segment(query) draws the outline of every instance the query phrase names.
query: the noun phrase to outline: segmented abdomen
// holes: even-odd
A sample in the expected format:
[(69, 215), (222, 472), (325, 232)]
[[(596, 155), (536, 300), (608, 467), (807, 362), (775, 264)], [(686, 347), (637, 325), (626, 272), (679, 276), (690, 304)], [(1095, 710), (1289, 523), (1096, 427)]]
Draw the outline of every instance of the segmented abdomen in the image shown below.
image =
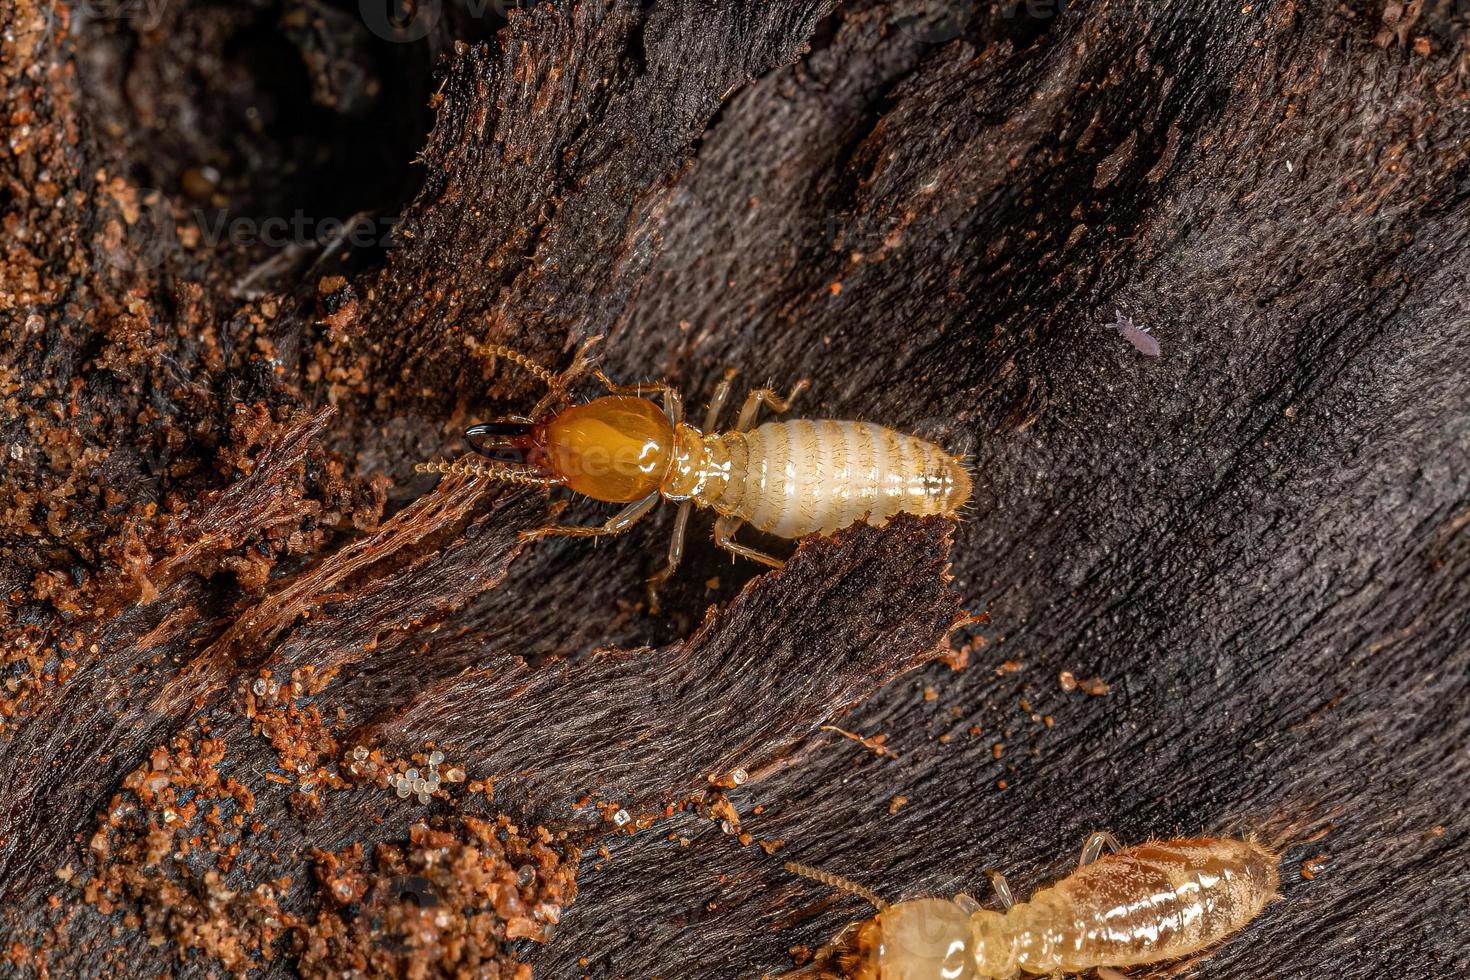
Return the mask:
[(954, 515), (970, 496), (971, 480), (958, 460), (929, 442), (872, 423), (824, 420), (768, 422), (747, 433), (726, 432), (707, 439), (729, 456), (729, 478), (720, 487), (712, 487), (701, 502), (779, 536), (792, 538), (815, 532), (829, 533), (861, 520), (880, 526), (896, 513)]
[(1277, 857), (1252, 842), (1225, 838), (1164, 841), (1130, 847), (1102, 857), (1036, 895), (1024, 906), (1016, 909), (1024, 923), (1018, 943), (1020, 965), (1033, 973), (1081, 972), (1093, 967), (1138, 965), (1185, 957), (1228, 936), (1252, 920), (1277, 892)]

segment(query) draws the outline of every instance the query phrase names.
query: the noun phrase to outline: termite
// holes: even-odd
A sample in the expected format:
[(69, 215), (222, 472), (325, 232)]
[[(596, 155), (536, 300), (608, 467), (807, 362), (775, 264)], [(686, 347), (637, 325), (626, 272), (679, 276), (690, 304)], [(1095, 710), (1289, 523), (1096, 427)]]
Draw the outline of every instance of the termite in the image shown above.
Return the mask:
[[(485, 457), (509, 450), (526, 459), (525, 465), (467, 460), (419, 464), (420, 472), (452, 473), (543, 486), (561, 485), (596, 500), (627, 505), (602, 524), (587, 526), (553, 524), (522, 532), (524, 539), (548, 536), (596, 537), (623, 533), (664, 499), (679, 503), (665, 567), (648, 581), (651, 592), (674, 574), (681, 561), (688, 517), (694, 504), (717, 511), (713, 539), (722, 549), (778, 569), (784, 562), (733, 538), (744, 522), (784, 539), (831, 533), (859, 521), (880, 526), (896, 513), (955, 516), (971, 495), (971, 479), (962, 462), (928, 441), (866, 421), (804, 420), (766, 422), (752, 429), (762, 405), (784, 414), (809, 383), (800, 379), (784, 399), (770, 388), (757, 388), (746, 397), (733, 430), (715, 431), (735, 374), (730, 370), (717, 385), (700, 430), (684, 422), (681, 392), (666, 383), (615, 384), (587, 356), (596, 338), (583, 347), (569, 368), (559, 376), (514, 349), (488, 344), (478, 351), (514, 363), (543, 382), (549, 391), (531, 413), (469, 427), (464, 435), (470, 446)], [(608, 394), (580, 404), (572, 404), (570, 384), (590, 368)], [(661, 395), (661, 409), (644, 395)]]
[(967, 895), (909, 900), (890, 905), (870, 891), (845, 879), (792, 862), (786, 869), (864, 898), (879, 910), (875, 917), (845, 930), (806, 969), (785, 976), (833, 976), (857, 980), (1002, 980), (1023, 975), (1061, 976), (1094, 970), (1104, 978), (1122, 978), (1117, 969), (1192, 957), (1246, 927), (1278, 893), (1278, 855), (1253, 841), (1218, 837), (1157, 841), (1124, 848), (1106, 832), (1088, 837), (1077, 870), (1023, 902), (1015, 902), (1003, 875), (991, 874), (1003, 911), (985, 909)]

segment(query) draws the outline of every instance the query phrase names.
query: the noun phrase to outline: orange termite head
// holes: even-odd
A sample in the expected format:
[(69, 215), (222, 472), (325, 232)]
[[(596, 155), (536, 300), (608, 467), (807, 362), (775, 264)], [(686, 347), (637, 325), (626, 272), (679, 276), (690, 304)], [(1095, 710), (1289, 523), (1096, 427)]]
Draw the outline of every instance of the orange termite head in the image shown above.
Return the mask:
[(672, 462), (675, 432), (666, 414), (651, 401), (631, 396), (608, 396), (566, 408), (539, 421), (515, 418), (470, 427), (464, 437), (480, 453), (493, 456), (493, 450), (511, 449), (525, 454), (529, 462), (546, 476), (582, 494), (604, 502), (633, 502), (659, 490)]

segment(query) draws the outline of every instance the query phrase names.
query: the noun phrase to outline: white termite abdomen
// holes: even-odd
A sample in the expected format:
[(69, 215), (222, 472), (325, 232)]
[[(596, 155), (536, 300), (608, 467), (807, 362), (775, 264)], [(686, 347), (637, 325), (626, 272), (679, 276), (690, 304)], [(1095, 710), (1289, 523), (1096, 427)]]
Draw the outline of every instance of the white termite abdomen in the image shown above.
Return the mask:
[(725, 432), (701, 437), (699, 447), (688, 446), (685, 466), (699, 478), (685, 482), (695, 501), (775, 535), (791, 539), (812, 533), (830, 533), (860, 521), (880, 526), (897, 513), (954, 516), (969, 498), (972, 480), (961, 462), (931, 442), (868, 422), (800, 419), (766, 423), (749, 432)]
[[(1277, 856), (1250, 841), (1222, 838), (1164, 841), (1134, 846), (1101, 857), (1004, 913), (976, 913), (976, 957), (981, 976), (1008, 976), (1007, 966), (1041, 974), (1082, 972), (1098, 966), (1123, 967), (1155, 963), (1191, 955), (1227, 937), (1249, 923), (1278, 892)], [(998, 954), (991, 964), (986, 954)]]

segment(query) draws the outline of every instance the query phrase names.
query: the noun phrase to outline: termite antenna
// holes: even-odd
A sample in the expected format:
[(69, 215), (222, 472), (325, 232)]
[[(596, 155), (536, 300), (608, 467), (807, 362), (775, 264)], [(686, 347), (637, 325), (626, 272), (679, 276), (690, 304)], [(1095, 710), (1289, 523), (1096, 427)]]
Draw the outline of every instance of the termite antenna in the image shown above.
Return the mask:
[(566, 404), (571, 402), (570, 387), (579, 378), (595, 363), (595, 358), (590, 352), (604, 338), (600, 333), (587, 339), (579, 349), (572, 362), (560, 375), (556, 376), (555, 383), (548, 383), (548, 391), (532, 410), (529, 417), (533, 419), (539, 419), (556, 403)]
[(487, 465), (474, 459), (462, 459), (457, 461), (435, 460), (414, 465), (416, 472), (490, 479), (526, 486), (554, 486), (564, 482), (563, 478), (545, 475), (534, 469)]
[(872, 891), (844, 877), (793, 861), (789, 861), (784, 864), (785, 869), (792, 873), (826, 885), (835, 890), (852, 894), (862, 898), (880, 912), (887, 911), (889, 904)]
[(569, 404), (572, 400), (569, 386), (595, 362), (590, 350), (604, 337), (599, 334), (590, 338), (583, 343), (571, 365), (559, 374), (554, 372), (522, 352), (502, 344), (487, 343), (472, 347), (473, 356), (484, 358), (497, 357), (505, 360), (527, 372), (547, 386), (548, 390), (529, 415), (529, 419), (540, 419), (554, 404)]
[(527, 355), (507, 346), (498, 344), (484, 344), (472, 350), (476, 357), (499, 357), (521, 368), (544, 383), (550, 391), (564, 401), (569, 401), (570, 397), (561, 377), (557, 375)]

